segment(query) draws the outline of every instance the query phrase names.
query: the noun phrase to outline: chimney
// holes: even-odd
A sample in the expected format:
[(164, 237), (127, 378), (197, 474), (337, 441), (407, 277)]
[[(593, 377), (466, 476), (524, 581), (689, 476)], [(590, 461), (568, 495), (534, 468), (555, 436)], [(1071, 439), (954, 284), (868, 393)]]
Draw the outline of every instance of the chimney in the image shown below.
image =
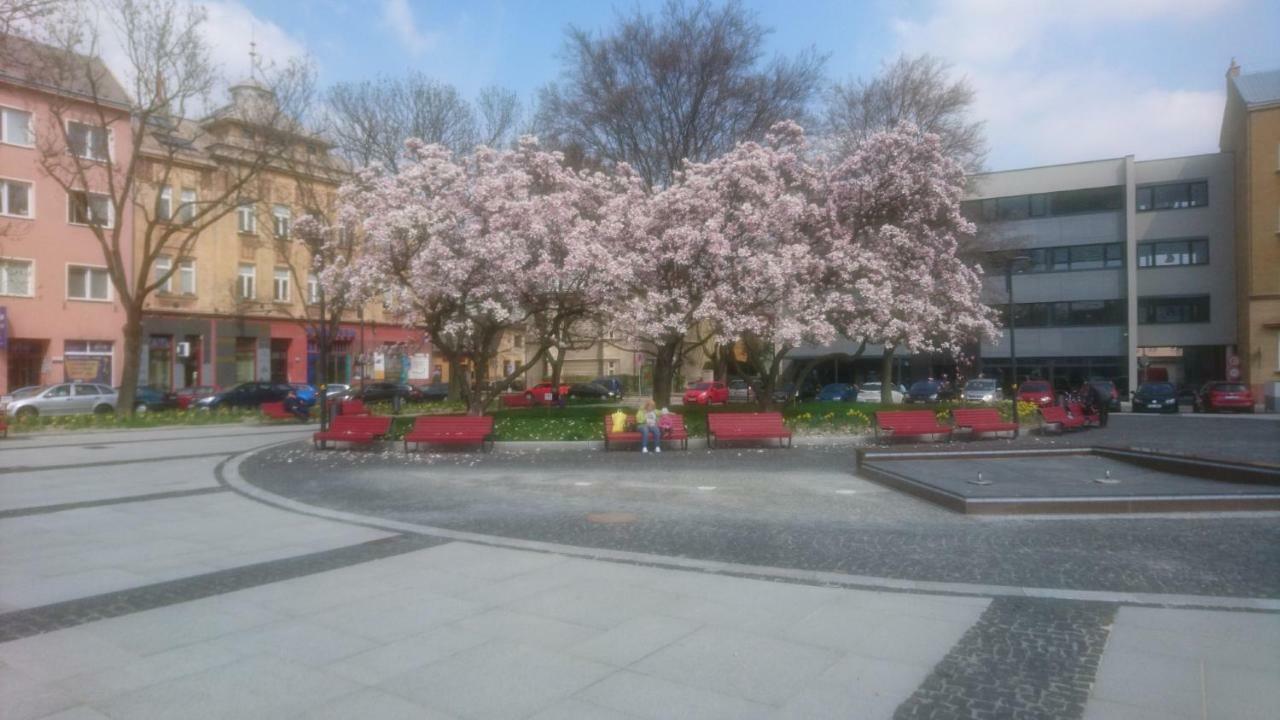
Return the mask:
[(1226, 75), (1229, 78), (1239, 77), (1241, 71), (1241, 67), (1237, 63), (1233, 56)]

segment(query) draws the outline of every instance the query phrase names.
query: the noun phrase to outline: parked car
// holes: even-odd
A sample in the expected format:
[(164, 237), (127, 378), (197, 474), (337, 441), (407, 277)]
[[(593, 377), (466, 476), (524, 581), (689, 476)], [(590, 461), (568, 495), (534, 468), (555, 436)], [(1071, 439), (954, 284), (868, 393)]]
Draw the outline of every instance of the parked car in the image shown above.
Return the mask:
[(590, 382), (601, 385), (607, 388), (614, 393), (616, 397), (620, 398), (624, 395), (625, 385), (621, 377), (614, 375), (597, 377)]
[[(549, 402), (553, 393), (553, 386), (551, 382), (542, 382), (526, 390), (524, 394), (526, 398), (541, 403)], [(570, 385), (566, 383), (560, 383), (558, 392), (560, 396), (567, 399), (570, 389)]]
[(349, 393), (351, 389), (350, 384), (338, 383), (330, 383), (324, 386), (325, 396), (330, 399), (339, 398)]
[[(856, 397), (857, 402), (874, 403), (880, 403), (882, 399), (882, 384), (879, 382), (867, 382), (858, 386)], [(899, 404), (903, 402), (906, 394), (904, 389), (899, 386), (895, 386), (890, 389), (892, 403)]]
[(1004, 400), (1003, 391), (997, 380), (988, 378), (975, 378), (966, 383), (960, 397), (967, 402), (998, 402)]
[(1045, 380), (1026, 380), (1018, 388), (1016, 398), (1019, 403), (1024, 402), (1032, 403), (1040, 407), (1046, 407), (1052, 405), (1056, 402), (1057, 394), (1049, 382)]
[(115, 412), (118, 394), (111, 387), (94, 383), (63, 383), (50, 386), (36, 386), (21, 388), (13, 392), (4, 404), (4, 415), (17, 418), (32, 418), (42, 415), (61, 415)]
[(1104, 397), (1109, 397), (1108, 408), (1109, 411), (1120, 411), (1120, 400), (1118, 388), (1113, 381), (1105, 379), (1089, 379), (1087, 383), (1102, 393)]
[(382, 381), (367, 383), (362, 387), (355, 387), (348, 395), (348, 399), (358, 399), (364, 402), (389, 401), (398, 395), (403, 400), (413, 400), (414, 388), (408, 384)]
[(936, 380), (923, 380), (915, 382), (911, 385), (904, 399), (904, 403), (929, 402), (936, 402), (945, 398), (945, 391), (942, 383)]
[(774, 389), (772, 397), (773, 402), (779, 404), (785, 404), (796, 400), (798, 396), (798, 390), (795, 383), (786, 383)]
[(319, 397), (317, 389), (313, 385), (302, 383), (292, 383), (288, 386), (293, 389), (296, 395), (303, 404), (309, 407), (315, 405)]
[(196, 401), (200, 399), (212, 396), (220, 392), (220, 388), (215, 385), (199, 385), (178, 389), (175, 393), (177, 397), (178, 407), (183, 410), (187, 409)]
[[(136, 412), (147, 412), (152, 411), (175, 410), (180, 408), (177, 394), (154, 386), (140, 386), (135, 389), (134, 407)], [(119, 388), (115, 388), (118, 395)]]
[(210, 410), (224, 408), (255, 408), (266, 402), (282, 402), (291, 389), (289, 385), (281, 383), (259, 382), (245, 382), (220, 393), (195, 401), (191, 407), (202, 410)]
[(728, 381), (729, 402), (738, 403), (748, 403), (755, 401), (755, 390), (751, 383), (747, 379), (741, 378), (735, 378)]
[(448, 399), (449, 387), (448, 383), (440, 382), (433, 382), (413, 386), (413, 391), (412, 400), (420, 402), (440, 402)]
[(729, 391), (726, 383), (717, 381), (707, 381), (692, 384), (684, 393), (683, 402), (688, 405), (701, 405), (728, 404)]
[(569, 385), (567, 396), (572, 399), (599, 400), (610, 400), (617, 399), (619, 396), (608, 387), (598, 383), (590, 382), (585, 383), (576, 383)]
[(1194, 408), (1196, 412), (1205, 412), (1209, 413), (1227, 410), (1252, 413), (1254, 409), (1254, 400), (1249, 388), (1244, 383), (1224, 381), (1215, 381), (1204, 384), (1196, 396)]
[(1164, 382), (1156, 383), (1143, 383), (1134, 394), (1131, 405), (1132, 411), (1136, 413), (1142, 412), (1179, 413), (1176, 389), (1172, 384)]
[(851, 384), (839, 383), (832, 383), (823, 386), (817, 395), (816, 400), (820, 402), (846, 402), (856, 399), (858, 392), (857, 386)]

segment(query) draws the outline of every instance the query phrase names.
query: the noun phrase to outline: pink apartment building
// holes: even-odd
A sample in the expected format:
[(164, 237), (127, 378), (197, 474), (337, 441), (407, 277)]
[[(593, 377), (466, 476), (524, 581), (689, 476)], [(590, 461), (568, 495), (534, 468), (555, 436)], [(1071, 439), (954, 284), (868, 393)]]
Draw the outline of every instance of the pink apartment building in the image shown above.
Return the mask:
[(106, 98), (114, 112), (105, 124), (77, 87), (54, 87), (44, 79), (42, 57), (52, 49), (9, 36), (0, 59), (0, 395), (24, 386), (80, 380), (119, 384), (122, 364), (124, 314), (106, 271), (103, 254), (88, 223), (125, 223), (123, 237), (132, 239), (131, 211), (116, 216), (107, 197), (94, 193), (105, 188), (106, 169), (89, 174), (84, 192), (68, 193), (41, 169), (40, 152), (52, 142), (66, 147), (50, 108), (62, 107), (74, 151), (87, 158), (130, 157), (129, 99), (117, 80), (102, 67), (99, 103)]

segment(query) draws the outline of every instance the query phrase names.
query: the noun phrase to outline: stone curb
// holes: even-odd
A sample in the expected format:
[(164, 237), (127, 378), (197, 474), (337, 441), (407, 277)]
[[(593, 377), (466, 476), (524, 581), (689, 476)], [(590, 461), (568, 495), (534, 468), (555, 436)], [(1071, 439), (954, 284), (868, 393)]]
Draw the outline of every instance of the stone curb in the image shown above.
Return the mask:
[(856, 589), (932, 594), (990, 597), (1003, 596), (1079, 600), (1159, 607), (1194, 608), (1280, 612), (1280, 599), (1077, 590), (911, 580), (753, 565), (575, 546), (549, 542), (516, 539), (367, 516), (310, 505), (263, 490), (245, 480), (239, 471), (243, 460), (274, 445), (246, 451), (230, 458), (215, 469), (217, 481), (244, 496), (284, 510), (375, 529), (443, 537), (458, 541), (580, 558), (727, 575), (747, 578)]

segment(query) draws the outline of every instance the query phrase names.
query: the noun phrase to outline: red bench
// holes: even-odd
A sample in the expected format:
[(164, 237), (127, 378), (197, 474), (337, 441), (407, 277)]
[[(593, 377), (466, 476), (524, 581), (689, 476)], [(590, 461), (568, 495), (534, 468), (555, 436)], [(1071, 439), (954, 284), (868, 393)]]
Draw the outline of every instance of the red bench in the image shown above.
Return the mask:
[(324, 449), (328, 442), (344, 442), (354, 445), (369, 445), (389, 432), (392, 418), (387, 416), (359, 416), (339, 415), (333, 419), (328, 430), (313, 433), (313, 441), (318, 449)]
[(8, 427), (7, 423), (2, 416), (0, 419), (0, 437), (7, 437), (7, 433)]
[(298, 416), (285, 410), (283, 402), (270, 402), (260, 404), (260, 410), (265, 418), (273, 420), (290, 420), (295, 421), (299, 420)]
[[(641, 443), (642, 435), (640, 431), (634, 427), (633, 419), (629, 418), (627, 425), (628, 429), (620, 432), (612, 432), (612, 417), (607, 415), (604, 418), (604, 440), (606, 452), (610, 447), (610, 443)], [(665, 416), (670, 419), (671, 427), (662, 429), (661, 442), (674, 441), (681, 441), (681, 449), (688, 450), (688, 436), (682, 415), (671, 413)]]
[(339, 416), (365, 416), (372, 415), (361, 399), (352, 399), (350, 400), (343, 400), (339, 402), (338, 413)]
[(421, 444), (450, 445), (460, 445), (479, 444), (483, 452), (491, 449), (494, 420), (493, 416), (437, 415), (416, 417), (413, 427), (404, 437), (404, 448), (407, 453), (411, 442), (417, 450)]
[(522, 393), (505, 393), (500, 396), (500, 401), (503, 407), (511, 408), (516, 407), (527, 407), (531, 406), (533, 402), (531, 397), (528, 397)]
[(1083, 426), (1088, 426), (1101, 427), (1100, 416), (1096, 412), (1092, 414), (1088, 413), (1081, 404), (1073, 402), (1069, 403), (1068, 412), (1073, 416), (1078, 417), (1083, 419)]
[(875, 413), (876, 421), (875, 434), (878, 439), (883, 431), (889, 438), (908, 437), (930, 437), (943, 436), (950, 440), (953, 430), (952, 426), (942, 425), (933, 411), (924, 410), (920, 411), (881, 411)]
[(1083, 427), (1086, 421), (1083, 416), (1071, 415), (1060, 406), (1053, 405), (1040, 408), (1044, 430), (1054, 425), (1059, 433), (1069, 429), (1077, 429)]
[(992, 408), (972, 409), (957, 409), (952, 410), (953, 427), (957, 430), (967, 429), (972, 437), (976, 437), (982, 434), (991, 433), (1011, 432), (1016, 439), (1020, 425), (1014, 422), (1006, 422), (1002, 421), (997, 410)]
[(711, 413), (707, 415), (708, 433), (708, 448), (714, 448), (716, 442), (724, 440), (760, 440), (777, 439), (781, 448), (783, 439), (787, 440), (787, 447), (791, 447), (792, 433), (786, 428), (781, 414), (776, 412), (769, 413)]

